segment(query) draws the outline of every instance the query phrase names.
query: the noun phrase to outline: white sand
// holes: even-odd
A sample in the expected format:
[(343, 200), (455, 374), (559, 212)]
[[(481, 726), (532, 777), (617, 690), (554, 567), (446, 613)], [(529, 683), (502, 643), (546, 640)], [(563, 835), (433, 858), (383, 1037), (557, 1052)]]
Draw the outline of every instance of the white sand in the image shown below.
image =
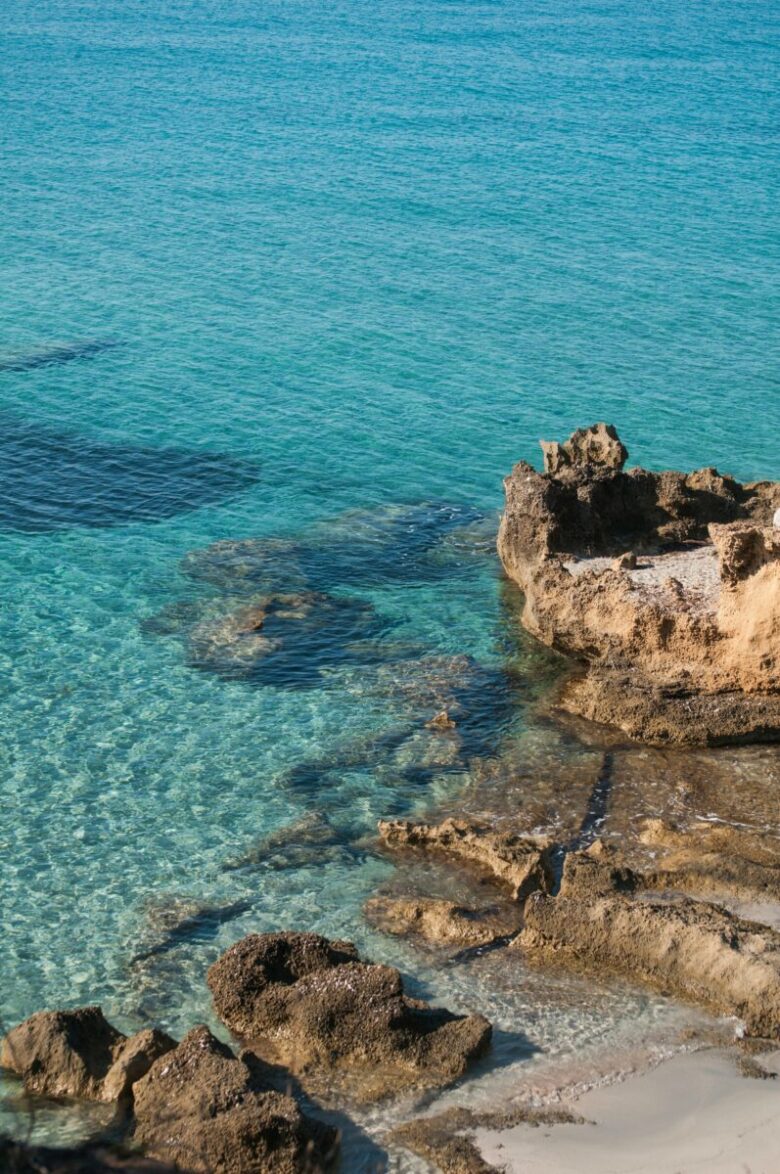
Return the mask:
[[(486, 1160), (512, 1174), (780, 1174), (780, 1079), (753, 1079), (741, 1075), (732, 1057), (718, 1051), (703, 1051), (676, 1056), (643, 1075), (586, 1093), (572, 1107), (596, 1125), (563, 1125), (546, 1128), (521, 1126), (505, 1131), (478, 1130), (476, 1139)], [(780, 1052), (756, 1058), (763, 1067), (780, 1074)]]
[[(668, 580), (673, 579), (681, 586), (680, 596), (691, 606), (704, 612), (717, 610), (721, 587), (718, 558), (713, 545), (703, 545), (684, 550), (654, 555), (637, 555), (637, 567), (627, 572), (636, 590), (650, 601), (673, 607), (675, 596), (668, 591)], [(563, 564), (575, 578), (590, 572), (600, 573), (611, 568), (615, 560), (605, 557), (594, 557), (568, 561)]]

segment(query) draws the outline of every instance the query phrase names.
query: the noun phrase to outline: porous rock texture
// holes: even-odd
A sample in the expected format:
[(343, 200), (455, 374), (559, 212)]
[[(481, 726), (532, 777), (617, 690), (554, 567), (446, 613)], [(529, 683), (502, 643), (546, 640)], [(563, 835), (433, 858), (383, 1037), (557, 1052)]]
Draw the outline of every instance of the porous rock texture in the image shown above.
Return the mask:
[(592, 973), (621, 975), (743, 1021), (748, 1034), (773, 1039), (780, 1039), (780, 934), (763, 925), (741, 919), (716, 906), (684, 897), (673, 899), (647, 892), (647, 880), (615, 858), (598, 843), (587, 851), (568, 854), (558, 896), (536, 892), (525, 903), (525, 926), (510, 948), (521, 948), (531, 957)]
[(628, 454), (611, 425), (599, 424), (576, 432), (564, 445), (543, 443), (545, 472), (521, 461), (505, 480), (506, 506), (499, 531), (498, 550), (506, 573), (524, 592), (523, 626), (544, 643), (575, 660), (582, 672), (571, 677), (560, 696), (561, 707), (596, 721), (619, 726), (632, 737), (645, 741), (710, 744), (780, 739), (780, 533), (771, 523), (780, 501), (780, 483), (741, 484), (710, 467), (688, 474), (623, 468)]
[(448, 947), (470, 948), (488, 945), (514, 934), (520, 928), (521, 910), (519, 904), (472, 909), (443, 899), (424, 897), (395, 897), (388, 895), (378, 895), (368, 900), (364, 907), (365, 916), (370, 923), (384, 932), (398, 936), (416, 936), (432, 944)]
[(378, 822), (380, 841), (390, 849), (423, 849), (442, 853), (451, 858), (467, 862), (490, 874), (493, 879), (508, 888), (513, 899), (521, 901), (531, 892), (548, 886), (550, 879), (550, 843), (549, 839), (489, 826), (476, 820), (450, 818), (434, 825), (403, 820)]
[(338, 1078), (357, 1100), (372, 1101), (403, 1088), (442, 1086), (459, 1078), (489, 1044), (492, 1027), (480, 1015), (460, 1016), (404, 995), (401, 973), (391, 967), (361, 962), (353, 944), (329, 941), (315, 934), (297, 933), (252, 934), (232, 946), (207, 972), (216, 1012), (233, 1033), (247, 1042), (260, 1057), (285, 1064), (306, 1085), (315, 1087)]
[(135, 1082), (147, 1072), (155, 1060), (175, 1047), (175, 1041), (158, 1029), (146, 1029), (128, 1039), (106, 1020), (99, 1006), (90, 1006), (71, 1010), (43, 1011), (34, 1014), (7, 1034), (0, 1049), (0, 1065), (20, 1075), (27, 1092), (56, 1097), (67, 1097), (107, 1102), (125, 1099), (130, 1096)]
[(337, 1131), (306, 1116), (293, 1098), (272, 1089), (264, 1078), (262, 1067), (251, 1057), (238, 1057), (202, 1025), (189, 1031), (175, 1051), (157, 1061), (135, 1088), (135, 1139), (149, 1155), (196, 1174), (309, 1174), (329, 1168), (337, 1153)]

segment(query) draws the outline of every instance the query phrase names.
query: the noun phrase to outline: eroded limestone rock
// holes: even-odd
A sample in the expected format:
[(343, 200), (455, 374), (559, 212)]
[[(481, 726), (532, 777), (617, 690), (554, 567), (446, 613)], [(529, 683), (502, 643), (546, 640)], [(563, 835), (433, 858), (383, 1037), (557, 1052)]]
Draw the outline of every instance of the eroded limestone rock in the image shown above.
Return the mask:
[(742, 1020), (749, 1034), (780, 1039), (780, 934), (765, 926), (739, 918), (713, 905), (683, 897), (674, 900), (644, 892), (646, 879), (617, 862), (611, 854), (598, 850), (571, 854), (566, 858), (560, 892), (554, 897), (537, 891), (526, 902), (524, 927), (511, 948), (521, 948), (535, 958), (602, 975), (612, 972)]
[(98, 1005), (72, 1010), (38, 1012), (10, 1031), (3, 1041), (0, 1053), (0, 1064), (21, 1076), (27, 1092), (56, 1097), (68, 1097), (108, 1102), (130, 1097), (135, 1082), (146, 1073), (156, 1059), (175, 1047), (175, 1041), (158, 1029), (144, 1030), (129, 1039), (108, 1023)]
[(780, 842), (727, 826), (699, 823), (684, 831), (658, 820), (650, 820), (645, 823), (641, 838), (643, 843), (658, 851), (658, 864), (647, 880), (655, 888), (667, 888), (695, 894), (719, 894), (751, 900), (780, 902)]
[(471, 909), (447, 900), (423, 897), (395, 897), (379, 895), (368, 900), (363, 908), (366, 918), (373, 925), (384, 932), (400, 936), (417, 936), (432, 944), (449, 947), (468, 948), (488, 945), (517, 932), (520, 926), (521, 912), (517, 906)]
[(135, 1089), (135, 1140), (152, 1156), (195, 1174), (310, 1174), (327, 1169), (335, 1158), (338, 1140), (335, 1130), (306, 1116), (293, 1098), (273, 1090), (264, 1078), (262, 1068), (249, 1057), (237, 1057), (202, 1025), (190, 1031), (174, 1051), (156, 1062)]
[(709, 468), (688, 474), (622, 468), (626, 452), (611, 427), (599, 425), (575, 434), (565, 445), (544, 445), (546, 473), (541, 474), (522, 461), (505, 481), (506, 503), (497, 545), (505, 570), (524, 593), (523, 625), (538, 639), (581, 664), (585, 671), (571, 680), (559, 699), (563, 708), (601, 722), (618, 725), (633, 737), (648, 741), (713, 743), (780, 738), (780, 539), (770, 523), (780, 500), (780, 484), (766, 482), (744, 485)]
[(350, 1086), (354, 1096), (368, 1102), (402, 1088), (439, 1086), (459, 1078), (488, 1045), (492, 1027), (482, 1016), (459, 1016), (405, 996), (400, 972), (390, 967), (362, 962), (351, 943), (333, 942), (313, 934), (281, 933), (247, 936), (228, 950), (207, 972), (216, 1012), (234, 1034), (248, 1041), (259, 1055), (281, 1061), (306, 1083), (317, 1085), (335, 1074)]
[(468, 862), (490, 873), (494, 879), (509, 888), (514, 899), (523, 900), (530, 892), (548, 887), (550, 879), (549, 853), (551, 845), (548, 839), (492, 828), (478, 821), (450, 818), (437, 825), (400, 820), (378, 822), (380, 840), (391, 849), (423, 849), (441, 852), (450, 857)]

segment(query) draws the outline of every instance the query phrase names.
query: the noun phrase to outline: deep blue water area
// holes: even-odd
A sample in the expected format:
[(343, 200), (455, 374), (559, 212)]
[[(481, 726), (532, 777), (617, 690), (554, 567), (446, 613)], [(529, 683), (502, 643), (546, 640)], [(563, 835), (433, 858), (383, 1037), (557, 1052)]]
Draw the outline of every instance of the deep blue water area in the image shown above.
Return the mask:
[[(508, 1035), (521, 1029), (544, 1054), (565, 1056), (658, 1026), (669, 1009), (629, 992), (592, 994), (502, 972), (495, 962), (445, 969), (366, 929), (361, 904), (393, 871), (367, 839), (377, 818), (456, 807), (476, 787), (488, 807), (490, 791), (567, 778), (574, 822), (582, 779), (599, 777), (592, 751), (534, 714), (556, 664), (517, 633), (517, 601), (500, 581), (493, 546), (504, 476), (518, 458), (538, 460), (537, 443), (603, 418), (617, 425), (634, 461), (656, 468), (713, 465), (742, 478), (777, 477), (780, 422), (778, 287), (780, 8), (775, 2), (432, 0), (264, 0), (6, 0), (0, 8), (3, 182), (0, 186), (0, 666), (2, 825), (2, 1021), (13, 1022), (39, 1008), (97, 1001), (125, 1028), (157, 1019), (176, 1032), (209, 1015), (204, 966), (244, 931), (292, 926), (338, 933), (403, 966), (431, 996), (486, 1010)], [(424, 725), (442, 707), (458, 718), (451, 740)]]

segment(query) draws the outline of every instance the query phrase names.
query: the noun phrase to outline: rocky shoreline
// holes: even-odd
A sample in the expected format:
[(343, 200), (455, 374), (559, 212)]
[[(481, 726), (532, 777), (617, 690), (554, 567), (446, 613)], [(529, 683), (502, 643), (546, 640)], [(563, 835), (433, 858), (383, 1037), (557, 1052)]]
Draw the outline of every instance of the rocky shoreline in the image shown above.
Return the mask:
[[(417, 1116), (432, 1091), (459, 1085), (490, 1055), (493, 1027), (477, 1006), (459, 1014), (410, 994), (398, 968), (369, 961), (350, 943), (296, 930), (248, 934), (229, 947), (204, 974), (224, 1039), (197, 1023), (178, 1042), (156, 1027), (125, 1037), (94, 1007), (39, 1012), (6, 1033), (0, 1065), (17, 1076), (27, 1096), (104, 1103), (115, 1112), (109, 1132), (77, 1152), (0, 1140), (3, 1168), (21, 1171), (181, 1170), (201, 1174), (315, 1174), (339, 1167), (339, 1129), (333, 1118), (406, 1098), (411, 1107), (387, 1139), (445, 1172), (480, 1174), (491, 1169), (476, 1138), (524, 1126), (556, 1127), (583, 1121), (573, 1108), (522, 1101), (481, 1113), (458, 1105)], [(637, 741), (678, 745), (780, 740), (780, 533), (773, 525), (780, 484), (742, 485), (708, 469), (691, 475), (622, 470), (628, 455), (613, 428), (596, 424), (559, 445), (544, 445), (545, 473), (520, 463), (506, 481), (507, 505), (497, 542), (504, 569), (524, 594), (522, 622), (533, 635), (575, 663), (555, 702), (564, 711), (614, 727), (594, 734), (608, 749), (622, 733)], [(578, 829), (568, 829), (520, 808), (449, 815), (436, 821), (382, 819), (370, 849), (394, 864), (394, 882), (379, 886), (363, 906), (366, 924), (450, 965), (489, 955), (541, 971), (618, 979), (726, 1019), (751, 1075), (762, 1075), (761, 1054), (780, 1045), (780, 839), (774, 832), (689, 817), (684, 794), (680, 821), (627, 804), (620, 827), (605, 819), (613, 783), (612, 751), (607, 749)], [(228, 623), (197, 620), (198, 656), (243, 673), (270, 656), (268, 631), (308, 622), (316, 610), (339, 611), (326, 597), (268, 594), (261, 611), (236, 611)], [(274, 868), (342, 849), (331, 827), (312, 816), (261, 849)], [(460, 711), (436, 708), (423, 730), (441, 756), (459, 732)], [(437, 868), (466, 878), (473, 901), (429, 884)], [(171, 949), (182, 917), (132, 959), (137, 964)], [(181, 914), (223, 925), (246, 910), (239, 904)], [(244, 568), (257, 551), (233, 544), (227, 554)], [(231, 870), (254, 867), (252, 853), (230, 863)], [(242, 662), (232, 650), (241, 635)]]

